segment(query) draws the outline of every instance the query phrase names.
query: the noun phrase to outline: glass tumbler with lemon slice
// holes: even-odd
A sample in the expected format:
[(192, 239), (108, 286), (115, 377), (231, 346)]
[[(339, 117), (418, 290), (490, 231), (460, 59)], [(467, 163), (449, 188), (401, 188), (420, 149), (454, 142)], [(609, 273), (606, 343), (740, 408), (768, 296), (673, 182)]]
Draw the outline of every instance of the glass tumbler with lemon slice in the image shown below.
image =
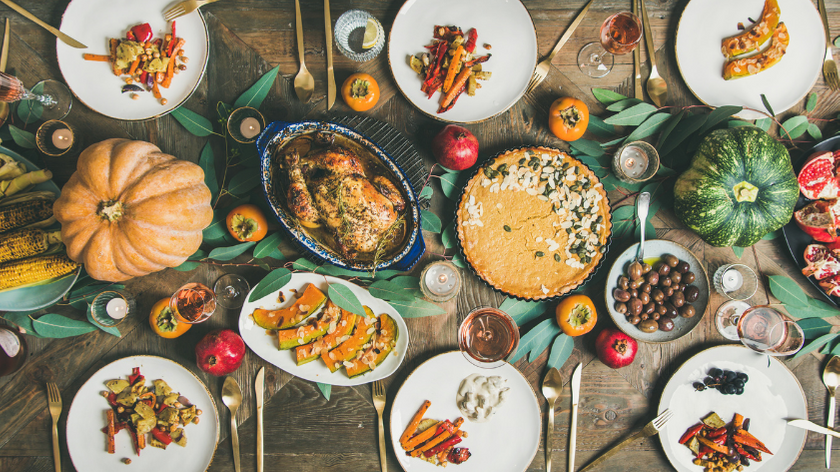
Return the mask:
[(360, 10), (349, 10), (341, 15), (336, 21), (334, 34), (337, 47), (343, 55), (357, 62), (367, 62), (376, 57), (384, 47), (385, 39), (385, 32), (380, 22), (366, 11)]

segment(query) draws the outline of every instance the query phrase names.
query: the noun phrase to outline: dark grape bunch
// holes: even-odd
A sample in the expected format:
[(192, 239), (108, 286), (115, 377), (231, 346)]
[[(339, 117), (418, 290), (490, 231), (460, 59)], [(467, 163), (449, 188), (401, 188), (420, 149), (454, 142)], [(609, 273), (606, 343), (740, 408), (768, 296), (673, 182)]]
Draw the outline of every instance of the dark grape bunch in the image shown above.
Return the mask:
[(708, 371), (707, 376), (703, 382), (694, 382), (693, 387), (698, 391), (703, 391), (709, 388), (716, 389), (721, 393), (725, 395), (739, 395), (743, 394), (745, 386), (749, 379), (748, 375), (742, 372), (735, 372), (727, 370), (722, 370), (717, 368), (713, 368)]

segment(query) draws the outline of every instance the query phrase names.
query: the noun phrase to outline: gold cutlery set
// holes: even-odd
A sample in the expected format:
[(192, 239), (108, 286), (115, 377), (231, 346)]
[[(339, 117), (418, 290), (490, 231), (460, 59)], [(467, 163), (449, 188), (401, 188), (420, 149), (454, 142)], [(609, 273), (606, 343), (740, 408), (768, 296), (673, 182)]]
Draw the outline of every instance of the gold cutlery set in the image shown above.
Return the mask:
[[(304, 57), (304, 47), (303, 30), (299, 0), (295, 0), (296, 26), (296, 32), (300, 69), (294, 80), (294, 90), (299, 100), (304, 103), (308, 102), (313, 94), (315, 85), (314, 78), (305, 66)], [(332, 44), (332, 25), (331, 21), (329, 0), (324, 0), (326, 45), (327, 59), (327, 78), (328, 82), (327, 101), (327, 110), (331, 109), (336, 99), (336, 88), (333, 65)]]
[[(235, 472), (240, 472), (241, 468), (240, 450), (236, 414), (242, 402), (242, 392), (238, 383), (232, 376), (226, 376), (222, 390), (222, 397), (223, 403), (227, 406), (230, 411), (231, 421), (231, 439), (233, 452), (234, 468)], [(265, 367), (262, 367), (257, 374), (254, 387), (257, 413), (257, 472), (263, 472), (264, 468), (264, 429), (263, 418), (265, 383)]]

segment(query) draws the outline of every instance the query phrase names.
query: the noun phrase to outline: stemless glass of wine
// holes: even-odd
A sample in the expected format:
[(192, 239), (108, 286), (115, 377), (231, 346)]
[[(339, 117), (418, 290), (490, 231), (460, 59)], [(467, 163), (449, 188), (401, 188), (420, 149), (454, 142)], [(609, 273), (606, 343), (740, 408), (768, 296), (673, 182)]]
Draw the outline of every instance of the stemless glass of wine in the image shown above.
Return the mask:
[[(728, 318), (726, 324), (734, 328), (737, 338), (746, 346), (758, 352), (774, 356), (785, 356), (793, 354), (800, 350), (804, 343), (804, 332), (794, 321), (784, 314), (766, 305), (753, 306), (743, 309), (744, 302), (738, 301), (731, 301), (724, 305), (733, 305), (732, 309), (719, 311), (718, 318)], [(729, 335), (721, 331), (726, 337), (732, 339)], [(734, 307), (735, 303), (741, 306)], [(731, 333), (732, 329), (727, 330)]]
[(217, 279), (212, 290), (216, 293), (218, 304), (225, 308), (233, 309), (241, 307), (245, 303), (245, 298), (250, 291), (250, 287), (246, 279), (241, 276), (234, 274), (226, 274)]
[(519, 330), (514, 320), (506, 313), (495, 308), (487, 307), (479, 307), (470, 312), (460, 326), (459, 331), (459, 348), (466, 359), (473, 364), (482, 368), (496, 368), (505, 364), (505, 359), (516, 351), (519, 343)]
[(619, 12), (607, 18), (600, 28), (600, 42), (592, 42), (584, 46), (578, 54), (578, 64), (581, 71), (592, 77), (598, 78), (606, 76), (612, 69), (614, 62), (614, 55), (621, 55), (631, 52), (639, 43), (642, 37), (642, 26), (638, 17), (630, 12)]
[(200, 283), (188, 283), (175, 292), (170, 299), (169, 306), (172, 311), (178, 319), (180, 321), (190, 324), (194, 324), (202, 322), (208, 319), (214, 312), (216, 308), (216, 295), (211, 289)]
[(13, 76), (0, 71), (0, 100), (7, 103), (30, 100), (36, 101), (40, 107), (29, 107), (33, 110), (40, 108), (40, 118), (44, 120), (60, 120), (68, 114), (72, 105), (72, 94), (65, 85), (57, 81), (49, 79), (37, 83), (32, 89), (38, 91), (37, 93), (25, 88), (21, 80)]

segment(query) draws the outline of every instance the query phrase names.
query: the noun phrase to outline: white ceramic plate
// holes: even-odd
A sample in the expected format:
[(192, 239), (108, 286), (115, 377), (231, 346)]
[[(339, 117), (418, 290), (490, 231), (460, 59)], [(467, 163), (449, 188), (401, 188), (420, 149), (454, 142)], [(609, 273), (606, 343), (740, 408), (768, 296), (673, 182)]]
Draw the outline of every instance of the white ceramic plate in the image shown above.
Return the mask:
[[(133, 470), (148, 470), (156, 472), (195, 472), (205, 471), (212, 461), (219, 438), (219, 420), (216, 406), (208, 389), (193, 373), (174, 361), (156, 356), (137, 355), (120, 359), (107, 365), (92, 375), (78, 391), (70, 407), (66, 422), (66, 438), (68, 451), (76, 470), (88, 472), (109, 472), (128, 469), (121, 459), (130, 457)], [(114, 379), (125, 379), (135, 367), (139, 367), (149, 386), (155, 378), (165, 380), (169, 385), (202, 411), (199, 423), (184, 427), (188, 445), (183, 448), (172, 443), (166, 450), (148, 446), (137, 456), (128, 432), (119, 432), (115, 438), (116, 454), (108, 454), (106, 448), (107, 437), (100, 429), (107, 425), (106, 412), (110, 407), (100, 392), (107, 390), (104, 382)]]
[[(807, 431), (786, 425), (788, 419), (808, 417), (807, 401), (799, 381), (788, 368), (775, 358), (760, 354), (742, 346), (730, 345), (711, 348), (703, 351), (688, 360), (674, 374), (664, 389), (659, 406), (659, 413), (668, 407), (675, 415), (658, 435), (666, 455), (678, 472), (701, 472), (702, 468), (692, 463), (694, 456), (687, 447), (678, 443), (679, 439), (688, 428), (700, 422), (701, 418), (714, 411), (728, 424), (737, 412), (750, 419), (750, 431), (775, 454), (762, 454), (762, 462), (752, 462), (747, 470), (754, 472), (758, 470), (775, 471), (788, 470), (796, 461), (805, 444)], [(692, 384), (705, 378), (708, 371), (712, 367), (746, 373), (750, 378), (742, 395), (724, 395), (715, 390), (695, 391)]]
[(665, 343), (674, 341), (686, 335), (696, 327), (704, 315), (708, 304), (709, 296), (709, 281), (703, 264), (685, 247), (672, 241), (655, 239), (647, 241), (645, 248), (645, 260), (671, 254), (684, 261), (689, 263), (691, 272), (695, 273), (695, 281), (691, 284), (699, 288), (699, 298), (690, 305), (695, 306), (696, 314), (690, 318), (679, 316), (673, 320), (675, 328), (669, 332), (658, 330), (652, 333), (645, 333), (629, 322), (625, 315), (618, 313), (615, 309), (616, 300), (613, 295), (613, 290), (617, 287), (618, 279), (625, 274), (628, 266), (637, 256), (639, 246), (638, 242), (625, 250), (615, 261), (607, 277), (607, 288), (605, 292), (606, 305), (611, 316), (619, 329), (638, 341), (652, 343)]
[(68, 5), (62, 18), (60, 30), (88, 46), (85, 50), (75, 49), (56, 39), (57, 57), (60, 69), (66, 83), (77, 98), (92, 110), (112, 118), (124, 120), (145, 120), (159, 117), (175, 109), (188, 99), (203, 77), (208, 59), (209, 37), (206, 25), (198, 10), (176, 19), (176, 35), (186, 40), (184, 50), (189, 60), (187, 69), (174, 77), (169, 89), (161, 88), (162, 96), (168, 100), (167, 106), (161, 105), (151, 92), (140, 92), (140, 100), (132, 100), (129, 93), (122, 94), (123, 79), (114, 75), (108, 63), (83, 60), (83, 53), (109, 54), (108, 39), (113, 38), (124, 38), (128, 29), (138, 24), (149, 23), (156, 39), (171, 31), (171, 27), (163, 18), (162, 12), (174, 3), (170, 0), (150, 0), (139, 3), (126, 0), (73, 0)]
[[(294, 273), (289, 283), (281, 289), (285, 296), (285, 303), (278, 303), (278, 291), (253, 302), (246, 302), (242, 307), (239, 322), (239, 331), (248, 347), (266, 361), (295, 376), (306, 380), (340, 386), (350, 386), (364, 384), (390, 376), (397, 369), (404, 359), (409, 343), (408, 331), (404, 321), (396, 310), (389, 304), (372, 296), (367, 290), (356, 285), (338, 278), (310, 273)], [(351, 379), (347, 377), (344, 369), (331, 373), (322, 360), (318, 359), (297, 367), (294, 350), (279, 350), (276, 336), (266, 334), (266, 330), (256, 325), (251, 315), (256, 308), (275, 309), (291, 306), (296, 300), (291, 288), (301, 293), (310, 282), (314, 284), (326, 295), (329, 284), (339, 284), (347, 286), (357, 297), (362, 304), (369, 307), (376, 315), (387, 313), (395, 322), (399, 331), (395, 351), (390, 355), (374, 370)], [(313, 315), (317, 316), (323, 311), (323, 307)]]
[[(80, 269), (73, 274), (50, 284), (17, 289), (6, 292), (0, 293), (0, 311), (26, 311), (42, 309), (55, 303), (69, 291), (78, 278)], [(20, 155), (0, 145), (0, 153), (5, 154), (24, 164), (28, 171), (35, 171), (39, 168)], [(48, 191), (60, 196), (60, 188), (50, 179), (49, 181), (33, 186), (29, 191)], [(57, 223), (53, 227), (58, 228)]]
[[(712, 106), (735, 105), (765, 111), (760, 94), (765, 95), (776, 113), (780, 113), (792, 107), (806, 96), (814, 85), (820, 73), (825, 51), (825, 38), (821, 20), (811, 0), (778, 0), (781, 13), (780, 20), (784, 22), (790, 34), (790, 42), (785, 55), (778, 64), (753, 76), (727, 81), (721, 77), (725, 59), (721, 52), (721, 40), (739, 33), (736, 24), (752, 25), (747, 18), (759, 19), (764, 5), (764, 0), (694, 0), (689, 2), (682, 14), (677, 30), (675, 50), (679, 70), (689, 88), (700, 101)], [(766, 117), (758, 112), (743, 110), (738, 116), (749, 120)]]
[(416, 368), (403, 383), (393, 401), (390, 418), (391, 444), (404, 471), (439, 472), (440, 468), (420, 459), (406, 456), (399, 442), (399, 438), (423, 402), (428, 399), (432, 404), (424, 417), (440, 420), (449, 419), (453, 421), (462, 415), (456, 404), (456, 394), (462, 380), (471, 374), (478, 373), (487, 376), (500, 376), (506, 379), (510, 390), (508, 399), (487, 423), (476, 423), (466, 420), (460, 428), (469, 434), (457, 447), (467, 447), (472, 455), (467, 461), (459, 465), (449, 465), (461, 472), (476, 472), (497, 471), (514, 472), (528, 469), (538, 449), (541, 432), (541, 415), (536, 395), (527, 379), (514, 367), (507, 363), (496, 369), (482, 369), (468, 362), (459, 350), (434, 356)]
[[(389, 65), (398, 87), (406, 98), (424, 113), (437, 119), (452, 122), (471, 122), (482, 121), (505, 111), (518, 101), (524, 93), (536, 65), (538, 51), (534, 24), (526, 8), (517, 0), (408, 0), (400, 9), (391, 28), (388, 44)], [(420, 89), (423, 79), (409, 67), (409, 56), (427, 51), (424, 46), (432, 44), (434, 25), (457, 25), (465, 32), (471, 28), (476, 28), (478, 35), (475, 52), (479, 56), (491, 53), (492, 57), (483, 64), (483, 70), (492, 72), (492, 79), (480, 82), (482, 86), (473, 97), (463, 95), (450, 110), (441, 114), (437, 113), (441, 96), (439, 91), (429, 99)], [(491, 44), (492, 50), (485, 50), (483, 44)]]

